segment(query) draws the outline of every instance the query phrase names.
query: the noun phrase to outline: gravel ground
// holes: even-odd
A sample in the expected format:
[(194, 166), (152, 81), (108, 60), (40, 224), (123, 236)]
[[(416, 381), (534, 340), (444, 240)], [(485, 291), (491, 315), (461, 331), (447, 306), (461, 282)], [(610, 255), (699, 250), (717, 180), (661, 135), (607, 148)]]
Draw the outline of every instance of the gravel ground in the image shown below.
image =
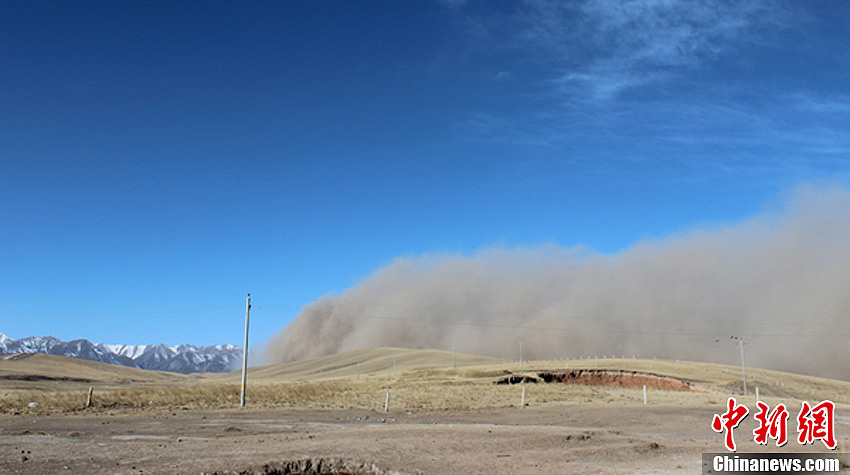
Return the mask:
[[(38, 417), (26, 416), (0, 416), (0, 466), (3, 473), (204, 473), (253, 472), (286, 473), (294, 468), (320, 467), (345, 473), (699, 473), (702, 452), (724, 452), (722, 436), (709, 429), (715, 409), (668, 407), (615, 407), (548, 404), (535, 407), (464, 411), (382, 413), (361, 411), (243, 410), (74, 414)], [(759, 447), (751, 441), (752, 419), (748, 418), (735, 432), (741, 451), (806, 451), (794, 442), (781, 449)], [(847, 446), (850, 424), (842, 416), (835, 431), (842, 447)]]

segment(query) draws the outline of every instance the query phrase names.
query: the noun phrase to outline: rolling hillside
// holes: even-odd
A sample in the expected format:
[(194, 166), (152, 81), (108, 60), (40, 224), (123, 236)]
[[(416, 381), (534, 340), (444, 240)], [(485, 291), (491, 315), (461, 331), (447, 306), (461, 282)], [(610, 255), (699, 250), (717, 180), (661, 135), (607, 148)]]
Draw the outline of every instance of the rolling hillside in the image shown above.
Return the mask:
[(128, 384), (150, 384), (173, 383), (186, 381), (190, 378), (181, 374), (144, 370), (62, 356), (42, 354), (19, 354), (0, 355), (0, 380), (4, 389), (72, 389), (78, 386)]
[[(289, 363), (249, 368), (249, 377), (254, 381), (268, 382), (336, 378), (350, 378), (359, 375), (367, 375), (389, 377), (395, 368), (396, 376), (400, 377), (403, 373), (420, 370), (451, 369), (453, 364), (453, 355), (451, 351), (392, 348), (376, 348), (372, 349), (354, 350), (337, 354), (297, 361)], [(500, 359), (459, 353), (454, 356), (457, 368), (486, 365), (495, 365), (508, 362)], [(241, 372), (237, 371), (224, 375), (209, 376), (208, 381), (238, 381)]]
[[(497, 408), (517, 405), (523, 392), (527, 404), (562, 403), (588, 405), (642, 405), (641, 385), (647, 385), (651, 405), (691, 407), (715, 407), (731, 395), (753, 403), (757, 386), (760, 399), (773, 405), (780, 402), (797, 407), (802, 400), (815, 401), (830, 399), (843, 408), (850, 402), (850, 382), (747, 367), (748, 396), (743, 396), (741, 367), (698, 362), (624, 358), (526, 361), (522, 373), (537, 382), (522, 389), (514, 384), (493, 384), (507, 380), (521, 380), (519, 362), (462, 354), (456, 354), (456, 369), (452, 369), (452, 351), (377, 348), (352, 351), (284, 364), (250, 368), (248, 382), (248, 401), (252, 407), (283, 407), (325, 409), (382, 409), (388, 390), (392, 391), (393, 407), (407, 410)], [(189, 376), (130, 368), (41, 354), (0, 356), (0, 412), (23, 413), (42, 413), (76, 411), (81, 409), (88, 386), (97, 386), (95, 407), (137, 410), (187, 408), (224, 409), (239, 406), (241, 372)], [(574, 383), (544, 383), (547, 374), (578, 375)], [(672, 386), (686, 384), (688, 388), (671, 390)], [(31, 401), (39, 402), (36, 408), (27, 407)]]

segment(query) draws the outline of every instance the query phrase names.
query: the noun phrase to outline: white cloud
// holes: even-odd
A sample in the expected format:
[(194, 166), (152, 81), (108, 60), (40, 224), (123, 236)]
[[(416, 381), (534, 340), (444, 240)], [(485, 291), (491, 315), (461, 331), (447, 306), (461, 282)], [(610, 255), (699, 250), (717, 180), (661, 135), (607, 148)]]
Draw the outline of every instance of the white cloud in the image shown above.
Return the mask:
[(788, 99), (790, 103), (800, 110), (818, 113), (827, 113), (846, 114), (850, 113), (850, 96), (844, 95), (839, 95), (827, 96), (819, 94), (807, 93), (800, 93), (790, 96)]
[(524, 17), (524, 27), (518, 36), (532, 50), (544, 52), (549, 67), (558, 72), (559, 92), (596, 99), (613, 98), (626, 89), (653, 84), (666, 80), (682, 69), (694, 69), (714, 60), (763, 26), (781, 24), (784, 13), (774, 4), (767, 4), (759, 0), (708, 3), (679, 0), (647, 0), (639, 1), (599, 0), (576, 5), (546, 0), (534, 0), (527, 3), (529, 8)]
[[(527, 0), (507, 12), (487, 8), (465, 12), (461, 21), (474, 44), (473, 49), (478, 54), (491, 54), (501, 72), (529, 66), (543, 72), (556, 87), (552, 91), (569, 98), (612, 99), (628, 89), (662, 83), (685, 71), (694, 71), (714, 62), (744, 43), (762, 41), (787, 24), (790, 15), (779, 2), (756, 0), (697, 2), (682, 0), (597, 0), (591, 1)], [(446, 0), (449, 4), (458, 5), (462, 1)]]
[[(727, 82), (701, 79), (701, 74), (727, 62), (759, 61), (744, 54), (754, 45), (779, 46), (783, 30), (812, 21), (803, 10), (792, 13), (783, 3), (758, 0), (698, 2), (679, 0), (598, 0), (582, 2), (528, 0), (508, 14), (466, 12), (464, 19), (475, 53), (491, 62), (485, 71), (512, 71), (512, 77), (499, 92), (506, 92), (522, 106), (503, 111), (496, 100), (491, 106), (466, 115), (459, 127), (473, 139), (557, 149), (561, 156), (602, 157), (617, 171), (633, 166), (626, 161), (644, 159), (661, 169), (687, 170), (700, 179), (735, 174), (741, 176), (814, 176), (841, 173), (848, 168), (845, 157), (850, 145), (842, 119), (850, 110), (850, 96), (843, 94), (785, 93), (781, 82), (764, 89), (740, 82), (740, 75)], [(757, 84), (771, 85), (769, 78)]]

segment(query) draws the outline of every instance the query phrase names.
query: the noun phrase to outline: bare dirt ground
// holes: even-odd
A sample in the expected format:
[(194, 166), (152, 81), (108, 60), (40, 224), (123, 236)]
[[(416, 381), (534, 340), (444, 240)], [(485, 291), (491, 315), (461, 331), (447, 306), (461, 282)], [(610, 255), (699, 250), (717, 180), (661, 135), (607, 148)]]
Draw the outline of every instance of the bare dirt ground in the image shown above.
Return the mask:
[[(452, 352), (370, 349), (249, 371), (248, 408), (239, 410), (238, 374), (187, 377), (136, 371), (47, 355), (0, 359), (0, 473), (487, 473), (700, 473), (702, 453), (726, 453), (722, 435), (711, 430), (712, 415), (726, 411), (726, 398), (734, 396), (752, 412), (734, 431), (740, 452), (828, 452), (820, 441), (804, 447), (796, 443), (796, 415), (803, 399), (813, 403), (828, 399), (837, 402), (835, 432), (839, 454), (850, 448), (850, 383), (747, 367), (750, 394), (744, 397), (740, 368), (706, 363), (621, 358), (531, 362), (521, 363), (461, 356), (457, 370)], [(772, 408), (781, 402), (789, 408), (788, 443), (783, 447), (753, 443), (755, 389)], [(538, 384), (494, 384), (503, 379), (515, 382), (538, 380)], [(392, 395), (389, 413), (382, 411), (388, 390)], [(94, 388), (91, 406), (86, 409), (88, 389)], [(644, 405), (642, 386), (647, 386), (648, 404)]]
[[(713, 408), (585, 406), (553, 403), (536, 407), (414, 413), (276, 409), (253, 410), (183, 411), (147, 414), (139, 413), (0, 417), (0, 472), (11, 473), (204, 473), (246, 471), (264, 473), (264, 465), (284, 467), (285, 463), (299, 461), (348, 468), (349, 472), (382, 473), (700, 473), (702, 452), (724, 452), (721, 435), (710, 431)], [(781, 449), (760, 447), (752, 442), (753, 419), (749, 418), (735, 430), (740, 451), (824, 451), (823, 447), (789, 444)], [(840, 412), (836, 428), (840, 451), (850, 443), (850, 418)]]

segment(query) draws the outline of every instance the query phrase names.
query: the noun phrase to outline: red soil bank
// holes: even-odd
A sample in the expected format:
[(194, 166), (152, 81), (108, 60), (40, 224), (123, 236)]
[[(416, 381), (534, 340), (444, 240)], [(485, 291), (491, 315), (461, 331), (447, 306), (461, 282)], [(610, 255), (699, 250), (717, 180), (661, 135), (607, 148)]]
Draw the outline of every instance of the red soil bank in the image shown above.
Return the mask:
[(543, 381), (549, 383), (584, 384), (582, 385), (633, 388), (640, 388), (645, 385), (649, 389), (656, 389), (672, 391), (691, 391), (690, 383), (683, 381), (652, 374), (632, 372), (622, 372), (603, 370), (575, 370), (570, 372), (550, 373), (538, 373), (538, 377)]

